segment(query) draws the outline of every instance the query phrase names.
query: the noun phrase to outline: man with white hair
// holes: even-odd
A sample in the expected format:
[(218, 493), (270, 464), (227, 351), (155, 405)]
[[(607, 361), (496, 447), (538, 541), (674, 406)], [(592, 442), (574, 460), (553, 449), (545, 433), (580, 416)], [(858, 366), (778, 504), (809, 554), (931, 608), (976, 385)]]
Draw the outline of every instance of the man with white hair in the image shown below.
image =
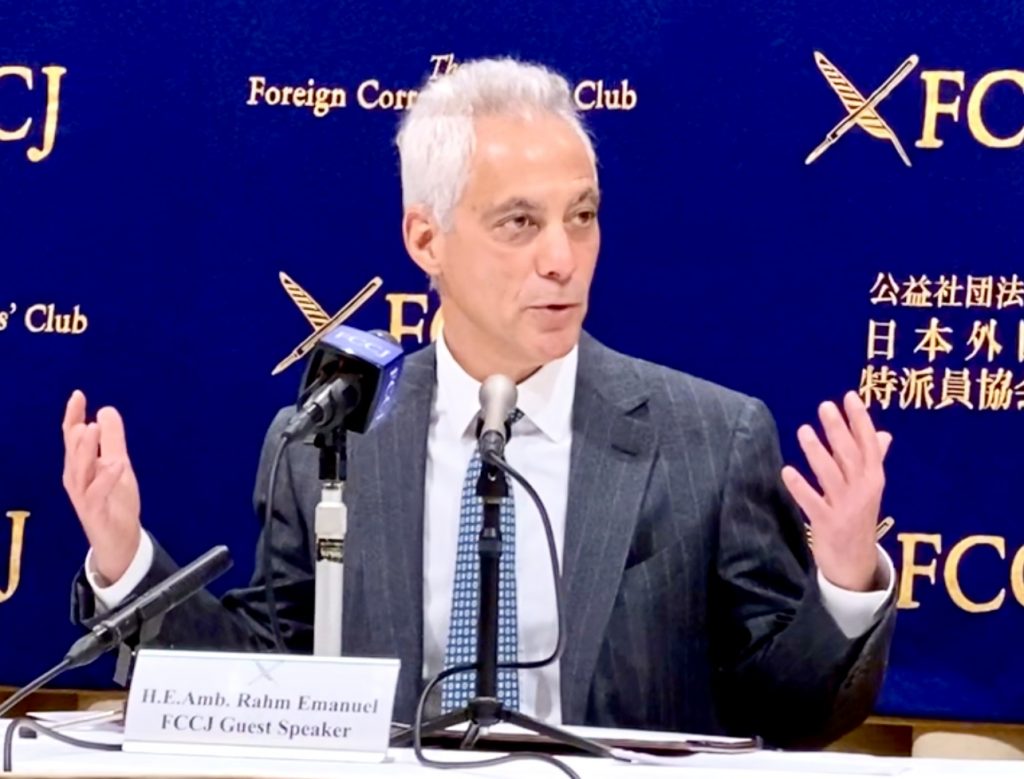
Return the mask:
[[(566, 80), (542, 67), (503, 59), (464, 63), (456, 73), (429, 82), (405, 116), (397, 140), (400, 150), (406, 249), (440, 294), (445, 324), (437, 343), (407, 358), (394, 412), (374, 430), (350, 439), (343, 645), (348, 655), (400, 657), (402, 663), (394, 717), (409, 722), (425, 681), (475, 647), (475, 554), (458, 541), (474, 537), (480, 506), (462, 493), (479, 469), (474, 432), (480, 382), (501, 373), (518, 383), (518, 404), (506, 458), (533, 483), (548, 508), (563, 566), (568, 636), (561, 661), (543, 668), (502, 672), (498, 693), (506, 705), (550, 722), (761, 736), (779, 746), (820, 746), (863, 721), (881, 685), (894, 618), (892, 565), (874, 542), (890, 435), (877, 432), (856, 393), (819, 408), (824, 442), (809, 424), (797, 433), (821, 492), (781, 459), (774, 422), (762, 402), (676, 371), (613, 352), (581, 330), (599, 247), (599, 188), (594, 149), (577, 115)], [(66, 411), (64, 484), (92, 547), (75, 589), (77, 617), (84, 622), (168, 575), (176, 566), (140, 524), (138, 491), (118, 411), (105, 407), (87, 424), (85, 396), (76, 390)], [(287, 648), (307, 652), (312, 646), (313, 582), (312, 523), (319, 492), (315, 451), (303, 445), (288, 447), (275, 490), (273, 576), (257, 562), (251, 585), (217, 600), (206, 592), (166, 617), (155, 644), (267, 651), (274, 646), (263, 586), (270, 577)], [(548, 655), (558, 634), (553, 585), (537, 510), (516, 484), (502, 511), (506, 545), (502, 571), (501, 662), (529, 661)], [(255, 492), (261, 517), (273, 445), (295, 409), (284, 409), (267, 434)], [(472, 676), (447, 680), (434, 710), (461, 707), (472, 690)], [(814, 529), (812, 557), (797, 503)]]

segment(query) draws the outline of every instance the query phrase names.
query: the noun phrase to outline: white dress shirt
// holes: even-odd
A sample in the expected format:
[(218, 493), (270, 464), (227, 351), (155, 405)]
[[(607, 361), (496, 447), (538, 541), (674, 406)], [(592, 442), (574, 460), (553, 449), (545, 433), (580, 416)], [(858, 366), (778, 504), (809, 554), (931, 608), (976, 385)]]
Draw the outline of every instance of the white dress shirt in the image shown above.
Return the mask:
[[(437, 385), (428, 434), (424, 502), (424, 675), (429, 679), (442, 669), (447, 641), (459, 529), (462, 485), (476, 445), (475, 422), (479, 409), (480, 383), (467, 374), (454, 359), (442, 336), (437, 339), (436, 356)], [(517, 407), (524, 415), (515, 425), (505, 450), (506, 460), (533, 485), (548, 511), (561, 565), (567, 505), (571, 440), (571, 415), (574, 397), (578, 351), (575, 347), (567, 356), (547, 364), (518, 386)], [(545, 535), (537, 508), (519, 484), (513, 482), (519, 660), (541, 660), (554, 650), (557, 626), (554, 587)], [(542, 668), (519, 671), (520, 711), (550, 722), (561, 722), (558, 662)]]
[[(424, 678), (430, 678), (443, 668), (451, 609), (463, 482), (475, 445), (475, 428), (480, 384), (462, 369), (447, 347), (442, 333), (436, 343), (437, 388), (429, 424), (424, 493), (423, 605), (424, 619)], [(578, 351), (575, 347), (567, 356), (547, 364), (519, 385), (517, 406), (523, 414), (506, 446), (506, 458), (534, 487), (547, 508), (561, 564), (565, 530), (572, 435), (572, 411), (575, 389)], [(513, 484), (516, 518), (516, 573), (519, 660), (526, 661), (547, 657), (555, 645), (557, 625), (554, 590), (545, 535), (537, 509), (518, 483)], [(895, 580), (893, 563), (879, 546), (879, 560), (887, 588), (867, 593), (852, 592), (836, 586), (817, 573), (824, 606), (847, 638), (860, 637), (872, 627), (892, 593)], [(519, 671), (521, 712), (554, 724), (561, 723), (560, 670), (558, 662), (543, 668)], [(153, 543), (145, 531), (138, 551), (125, 575), (112, 586), (101, 580), (91, 565), (91, 549), (86, 559), (86, 575), (101, 608), (114, 609), (142, 581), (153, 560)]]

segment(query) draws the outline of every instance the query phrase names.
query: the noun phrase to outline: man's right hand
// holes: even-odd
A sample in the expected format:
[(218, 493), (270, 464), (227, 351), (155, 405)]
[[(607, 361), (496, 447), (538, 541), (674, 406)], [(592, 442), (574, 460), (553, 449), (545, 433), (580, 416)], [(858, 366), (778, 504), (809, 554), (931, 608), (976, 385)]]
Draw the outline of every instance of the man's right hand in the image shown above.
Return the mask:
[(125, 574), (138, 549), (141, 536), (139, 487), (128, 457), (123, 419), (113, 407), (102, 407), (97, 413), (95, 422), (86, 423), (86, 398), (81, 391), (75, 390), (69, 399), (62, 427), (65, 450), (63, 484), (92, 548), (92, 561), (95, 571), (109, 584), (115, 583)]

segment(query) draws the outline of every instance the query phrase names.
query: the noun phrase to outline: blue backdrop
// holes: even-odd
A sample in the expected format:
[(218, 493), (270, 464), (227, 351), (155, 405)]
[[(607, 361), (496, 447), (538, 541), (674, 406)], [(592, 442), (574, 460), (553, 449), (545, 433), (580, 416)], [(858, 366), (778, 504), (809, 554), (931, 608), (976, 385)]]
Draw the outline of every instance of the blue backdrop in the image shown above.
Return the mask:
[[(270, 371), (311, 329), (280, 281), (283, 271), (332, 314), (376, 276), (382, 284), (348, 322), (358, 327), (390, 327), (410, 350), (429, 341), (436, 303), (401, 246), (399, 180), (392, 138), (407, 91), (462, 60), (498, 53), (540, 60), (567, 74), (596, 137), (604, 199), (603, 243), (587, 329), (612, 347), (691, 372), (764, 399), (777, 416), (785, 457), (803, 468), (794, 434), (824, 400), (861, 386), (879, 424), (894, 433), (884, 511), (893, 522), (881, 541), (902, 571), (897, 635), (879, 713), (969, 720), (1024, 721), (1016, 648), (1024, 637), (1024, 535), (1019, 518), (1017, 443), (1024, 400), (1024, 298), (1020, 287), (1024, 17), (1015, 0), (975, 3), (872, 0), (840, 6), (802, 0), (719, 3), (646, 0), (500, 3), (320, 2), (25, 0), (0, 6), (0, 624), (0, 683), (21, 684), (60, 656), (77, 632), (67, 621), (68, 585), (87, 548), (62, 487), (60, 421), (68, 393), (80, 386), (92, 407), (114, 403), (126, 417), (130, 451), (143, 489), (143, 520), (181, 562), (222, 541), (231, 545), (237, 565), (217, 590), (248, 579), (257, 527), (249, 502), (260, 441), (276, 408), (294, 400), (301, 368), (271, 378)], [(66, 677), (68, 685), (109, 686), (109, 662)], [(834, 141), (810, 165), (804, 162), (835, 126)]]

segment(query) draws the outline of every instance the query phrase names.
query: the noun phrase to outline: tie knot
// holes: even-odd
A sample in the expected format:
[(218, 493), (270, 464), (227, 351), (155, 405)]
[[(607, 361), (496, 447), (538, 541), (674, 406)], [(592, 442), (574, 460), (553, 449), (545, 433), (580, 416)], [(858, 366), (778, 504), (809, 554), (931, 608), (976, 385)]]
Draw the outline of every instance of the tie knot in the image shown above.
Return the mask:
[[(516, 422), (520, 421), (524, 416), (523, 412), (519, 409), (515, 407), (507, 416), (505, 420), (505, 426), (506, 438), (511, 438), (512, 429)], [(476, 421), (476, 437), (479, 438), (483, 428), (483, 416), (478, 414)]]

